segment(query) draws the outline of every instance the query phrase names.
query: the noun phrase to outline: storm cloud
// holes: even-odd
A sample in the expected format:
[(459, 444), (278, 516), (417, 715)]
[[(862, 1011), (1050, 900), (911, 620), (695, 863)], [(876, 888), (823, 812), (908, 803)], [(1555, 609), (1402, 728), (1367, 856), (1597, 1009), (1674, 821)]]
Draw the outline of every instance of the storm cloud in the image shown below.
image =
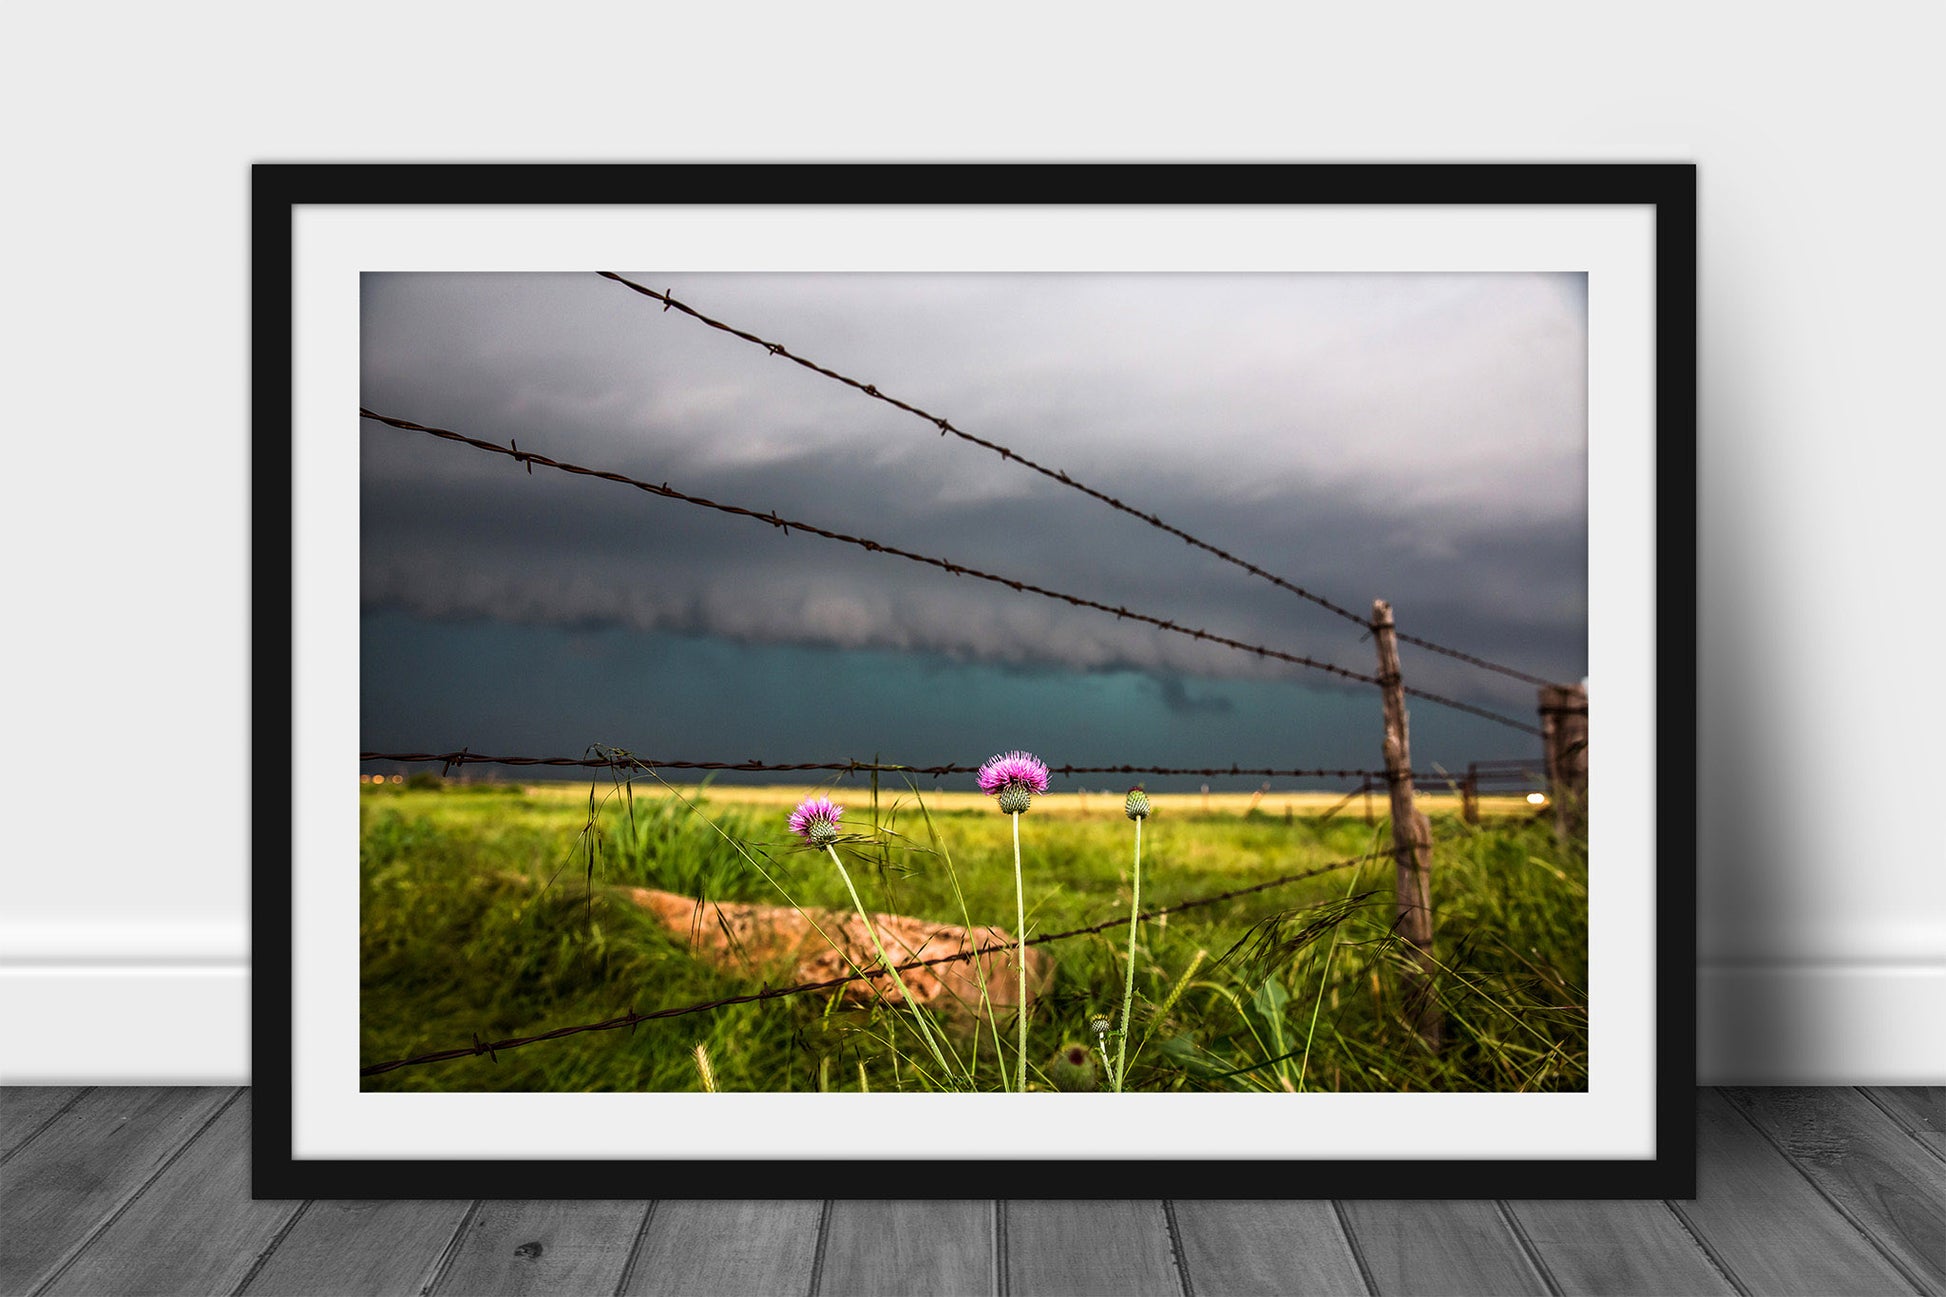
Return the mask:
[[(629, 276), (1029, 456), (1360, 613), (1387, 597), (1405, 630), (1554, 678), (1581, 679), (1586, 667), (1586, 332), (1581, 275), (672, 275), (648, 271)], [(830, 528), (1369, 673), (1372, 649), (1356, 626), (1051, 480), (594, 275), (384, 275), (364, 280), (362, 403), (377, 411)], [(434, 620), (672, 633), (745, 643), (913, 653), (980, 665), (1143, 673), (1168, 710), (1221, 716), (1230, 702), (1184, 681), (1296, 679), (1301, 669), (913, 563), (547, 469), (367, 421), (361, 424), (362, 599), (368, 609)], [(1531, 715), (1529, 687), (1408, 648), (1412, 683)]]

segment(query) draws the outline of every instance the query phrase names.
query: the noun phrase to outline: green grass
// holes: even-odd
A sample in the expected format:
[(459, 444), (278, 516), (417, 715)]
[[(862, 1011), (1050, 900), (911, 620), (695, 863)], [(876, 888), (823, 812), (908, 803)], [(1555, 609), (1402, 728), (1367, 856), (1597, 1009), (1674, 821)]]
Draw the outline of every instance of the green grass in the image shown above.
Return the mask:
[[(1420, 1042), (1407, 1011), (1406, 957), (1390, 934), (1393, 866), (1387, 859), (1143, 924), (1139, 936), (1127, 1089), (1138, 1090), (1575, 1090), (1587, 1085), (1586, 853), (1558, 845), (1547, 824), (1508, 822), (1476, 829), (1436, 816), (1433, 891), (1446, 1045), (1436, 1053)], [(591, 801), (466, 786), (368, 788), (361, 798), (362, 1059), (366, 1064), (757, 990), (757, 981), (698, 961), (650, 915), (608, 890), (621, 883), (727, 899), (796, 904), (851, 909), (828, 857), (796, 848), (779, 813), (752, 811), (687, 790), (690, 806), (639, 783), (627, 797), (602, 782)], [(827, 991), (581, 1035), (364, 1078), (367, 1090), (699, 1090), (696, 1045), (703, 1044), (718, 1090), (911, 1090), (941, 1083), (906, 1013), (845, 1008)], [(1066, 1043), (1095, 1046), (1088, 1015), (1121, 1016), (1133, 825), (1110, 813), (1021, 821), (1030, 935), (1115, 920), (1104, 932), (1050, 944), (1057, 975), (1031, 1020), (1030, 1071), (1036, 1073)], [(868, 907), (946, 922), (1015, 926), (1010, 823), (997, 811), (922, 813), (912, 792), (846, 790), (846, 828), (871, 838), (839, 847)], [(1390, 846), (1385, 825), (1264, 816), (1156, 814), (1143, 829), (1143, 906), (1154, 908)], [(1012, 1033), (984, 1031), (951, 1037), (974, 1086), (999, 1090), (1014, 1060)]]

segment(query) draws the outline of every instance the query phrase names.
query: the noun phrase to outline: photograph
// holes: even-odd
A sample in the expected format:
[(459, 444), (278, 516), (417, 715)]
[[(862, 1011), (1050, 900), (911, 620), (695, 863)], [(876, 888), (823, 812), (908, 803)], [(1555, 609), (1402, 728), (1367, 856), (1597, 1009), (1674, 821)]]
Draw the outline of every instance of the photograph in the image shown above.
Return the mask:
[(675, 274), (369, 273), (360, 282), (359, 582), (360, 1078), (368, 1090), (1243, 1093), (1586, 1090), (1587, 1082), (1587, 276), (1583, 273)]

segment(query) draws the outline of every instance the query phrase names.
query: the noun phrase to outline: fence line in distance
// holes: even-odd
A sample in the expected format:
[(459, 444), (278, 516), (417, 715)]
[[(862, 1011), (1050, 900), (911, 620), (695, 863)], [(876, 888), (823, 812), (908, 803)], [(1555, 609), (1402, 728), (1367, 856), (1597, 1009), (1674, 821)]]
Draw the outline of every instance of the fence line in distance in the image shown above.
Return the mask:
[[(927, 766), (865, 761), (772, 763), (756, 759), (737, 761), (664, 760), (628, 755), (569, 757), (515, 756), (476, 754), (463, 750), (439, 752), (361, 752), (359, 761), (410, 764), (440, 763), (447, 768), (486, 764), (516, 767), (560, 767), (593, 769), (692, 770), (763, 772), (901, 773), (937, 777), (978, 772), (979, 765), (947, 764)], [(1143, 774), (1215, 777), (1234, 776), (1289, 778), (1383, 778), (1387, 772), (1381, 769), (1228, 767), (1181, 767), (1122, 765), (1049, 765), (1049, 774), (1069, 777), (1086, 774)], [(1455, 777), (1440, 771), (1414, 772), (1414, 778), (1432, 782)]]

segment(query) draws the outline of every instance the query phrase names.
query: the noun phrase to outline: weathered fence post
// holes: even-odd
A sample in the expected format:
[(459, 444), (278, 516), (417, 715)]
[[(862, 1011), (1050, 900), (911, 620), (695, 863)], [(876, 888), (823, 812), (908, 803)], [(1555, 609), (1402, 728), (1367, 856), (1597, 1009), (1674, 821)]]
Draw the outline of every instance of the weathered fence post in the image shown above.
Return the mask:
[(1588, 792), (1588, 699), (1585, 685), (1547, 685), (1539, 690), (1539, 704), (1548, 795), (1554, 809), (1557, 836), (1564, 838), (1584, 836), (1587, 832)]
[(1407, 1002), (1420, 1037), (1435, 1051), (1441, 1046), (1444, 1022), (1432, 992), (1436, 965), (1432, 955), (1433, 932), (1430, 893), (1431, 846), (1429, 821), (1415, 807), (1407, 712), (1392, 610), (1386, 600), (1374, 600), (1372, 627), (1377, 648), (1384, 721), (1383, 755), (1388, 788), (1396, 869), (1396, 933), (1416, 949), (1418, 973), (1409, 983)]
[(1477, 764), (1470, 763), (1462, 787), (1463, 817), (1468, 825), (1478, 825), (1480, 821)]

